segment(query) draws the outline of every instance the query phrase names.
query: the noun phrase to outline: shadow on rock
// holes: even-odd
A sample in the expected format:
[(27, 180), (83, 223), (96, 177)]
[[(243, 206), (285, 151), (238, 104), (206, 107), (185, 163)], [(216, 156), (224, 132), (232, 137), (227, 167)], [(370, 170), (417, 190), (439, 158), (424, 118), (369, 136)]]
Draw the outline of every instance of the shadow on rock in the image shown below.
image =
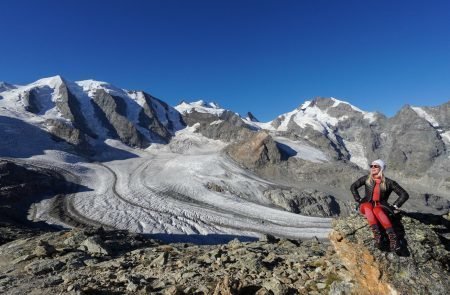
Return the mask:
[(278, 148), (281, 152), (281, 154), (282, 160), (286, 160), (291, 157), (293, 157), (297, 155), (297, 151), (296, 151), (287, 145), (279, 142), (276, 142), (276, 144)]
[(166, 243), (190, 243), (200, 245), (210, 245), (225, 244), (231, 241), (236, 239), (242, 242), (253, 242), (259, 239), (255, 237), (234, 235), (218, 234), (209, 234), (205, 235), (197, 234), (165, 234), (161, 233), (159, 234), (151, 234), (145, 235), (150, 238), (155, 239), (162, 241)]
[(7, 241), (13, 239), (16, 235), (20, 235), (21, 229), (37, 229), (48, 231), (58, 230), (62, 227), (48, 224), (44, 222), (34, 222), (30, 220), (35, 219), (36, 211), (33, 204), (52, 198), (83, 191), (90, 191), (91, 189), (68, 179), (69, 177), (54, 170), (47, 169), (26, 164), (20, 165), (10, 161), (0, 160), (0, 222), (2, 225), (1, 235), (3, 240)]
[(438, 236), (441, 242), (444, 246), (447, 251), (450, 251), (450, 238), (449, 240), (450, 232), (450, 221), (446, 219), (442, 216), (428, 213), (412, 212), (402, 212), (399, 218), (400, 220), (403, 216), (407, 216), (421, 222), (421, 223), (432, 226), (433, 230)]
[[(0, 137), (2, 140), (0, 147), (0, 156), (14, 158), (28, 158), (33, 156), (46, 154), (46, 150), (59, 150), (86, 156), (98, 156), (107, 158), (122, 159), (134, 158), (138, 156), (127, 151), (107, 145), (103, 143), (99, 143), (95, 146), (88, 146), (86, 141), (71, 141), (69, 137), (70, 131), (57, 133), (50, 133), (33, 125), (18, 119), (4, 116), (0, 116)], [(57, 120), (51, 124), (56, 124)]]

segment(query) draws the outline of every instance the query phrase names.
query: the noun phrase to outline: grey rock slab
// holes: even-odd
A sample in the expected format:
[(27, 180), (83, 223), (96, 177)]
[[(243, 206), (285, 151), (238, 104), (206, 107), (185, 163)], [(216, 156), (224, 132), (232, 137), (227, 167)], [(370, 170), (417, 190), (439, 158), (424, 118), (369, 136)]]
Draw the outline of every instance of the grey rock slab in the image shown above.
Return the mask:
[(101, 241), (99, 237), (97, 237), (93, 236), (88, 238), (82, 242), (79, 248), (79, 249), (87, 252), (91, 254), (96, 254), (107, 255), (111, 254), (109, 252), (104, 246)]
[(263, 283), (263, 287), (270, 291), (275, 295), (284, 295), (288, 293), (288, 287), (287, 287), (279, 280), (275, 278), (273, 278), (268, 280)]
[(26, 265), (24, 269), (28, 272), (35, 275), (39, 275), (51, 272), (60, 270), (64, 265), (61, 261), (57, 260), (49, 259), (44, 259), (42, 260), (37, 260), (30, 263), (30, 264)]

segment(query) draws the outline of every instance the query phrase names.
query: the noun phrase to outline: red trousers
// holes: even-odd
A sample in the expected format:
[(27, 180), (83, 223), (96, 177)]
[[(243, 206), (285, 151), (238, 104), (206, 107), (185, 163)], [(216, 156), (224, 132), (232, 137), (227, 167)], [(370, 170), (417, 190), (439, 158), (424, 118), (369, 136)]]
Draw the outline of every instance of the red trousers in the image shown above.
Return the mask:
[(367, 203), (362, 203), (360, 206), (360, 212), (367, 218), (369, 225), (375, 225), (379, 223), (377, 222), (380, 222), (384, 229), (391, 228), (392, 224), (388, 217), (383, 210), (382, 207), (378, 206), (373, 207), (373, 205), (369, 202), (365, 202)]

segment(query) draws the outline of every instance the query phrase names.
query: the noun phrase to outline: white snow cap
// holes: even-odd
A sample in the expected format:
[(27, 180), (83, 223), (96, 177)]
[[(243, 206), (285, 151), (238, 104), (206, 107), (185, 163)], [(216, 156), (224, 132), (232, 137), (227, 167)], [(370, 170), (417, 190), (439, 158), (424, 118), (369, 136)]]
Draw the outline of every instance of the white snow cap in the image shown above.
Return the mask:
[(380, 159), (378, 159), (374, 161), (373, 160), (372, 165), (376, 165), (380, 166), (381, 171), (384, 171), (386, 167), (386, 165), (384, 161)]

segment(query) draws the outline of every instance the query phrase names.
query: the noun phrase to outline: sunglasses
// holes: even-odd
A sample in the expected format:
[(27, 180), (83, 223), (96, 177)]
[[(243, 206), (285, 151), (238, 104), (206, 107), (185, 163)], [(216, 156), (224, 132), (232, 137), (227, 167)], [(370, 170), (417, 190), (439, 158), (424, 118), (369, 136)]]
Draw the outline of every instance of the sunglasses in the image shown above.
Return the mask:
[(380, 166), (378, 165), (370, 165), (370, 168), (380, 168)]

